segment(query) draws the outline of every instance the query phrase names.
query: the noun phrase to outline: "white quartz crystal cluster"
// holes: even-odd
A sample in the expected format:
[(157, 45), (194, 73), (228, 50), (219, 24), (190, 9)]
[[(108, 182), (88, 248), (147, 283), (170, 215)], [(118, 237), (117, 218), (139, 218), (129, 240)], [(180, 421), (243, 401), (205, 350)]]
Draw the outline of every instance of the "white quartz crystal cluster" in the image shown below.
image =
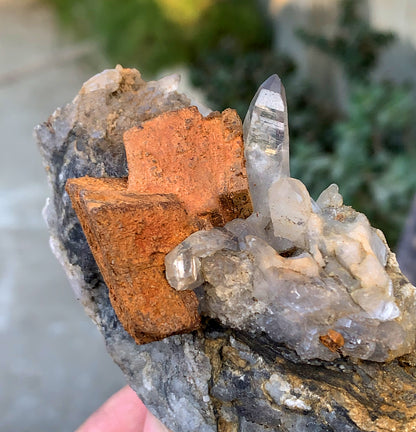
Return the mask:
[[(245, 156), (254, 212), (248, 219), (235, 219), (221, 228), (194, 233), (167, 255), (165, 262), (167, 280), (177, 290), (192, 289), (202, 286), (203, 290), (197, 290), (200, 296), (201, 313), (221, 321), (224, 325), (254, 333), (265, 333), (274, 341), (285, 344), (296, 351), (301, 358), (332, 360), (342, 355), (377, 361), (384, 361), (412, 351), (415, 341), (415, 288), (407, 282), (399, 272), (395, 258), (388, 248), (382, 232), (372, 227), (364, 215), (343, 204), (337, 185), (332, 184), (314, 201), (301, 181), (289, 176), (289, 146), (286, 101), (282, 84), (277, 75), (273, 75), (259, 89), (251, 104), (244, 123)], [(328, 335), (338, 335), (337, 344), (330, 346), (324, 343)]]

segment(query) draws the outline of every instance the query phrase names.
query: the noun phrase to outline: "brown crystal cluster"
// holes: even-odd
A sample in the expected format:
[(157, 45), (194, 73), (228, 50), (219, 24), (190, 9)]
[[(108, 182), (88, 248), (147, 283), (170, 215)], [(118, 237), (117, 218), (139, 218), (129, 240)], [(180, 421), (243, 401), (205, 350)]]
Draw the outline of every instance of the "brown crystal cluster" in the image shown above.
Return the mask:
[(125, 328), (139, 344), (151, 342), (173, 334), (191, 331), (199, 327), (198, 301), (193, 291), (175, 291), (165, 279), (164, 258), (169, 251), (195, 231), (220, 226), (237, 217), (247, 217), (252, 211), (244, 162), (241, 120), (235, 111), (230, 109), (203, 117), (194, 106), (172, 112), (168, 112), (128, 130), (124, 135), (124, 139), (129, 171), (128, 179), (93, 178), (85, 177), (67, 180), (66, 188), (100, 270), (109, 289), (110, 299), (118, 317)]

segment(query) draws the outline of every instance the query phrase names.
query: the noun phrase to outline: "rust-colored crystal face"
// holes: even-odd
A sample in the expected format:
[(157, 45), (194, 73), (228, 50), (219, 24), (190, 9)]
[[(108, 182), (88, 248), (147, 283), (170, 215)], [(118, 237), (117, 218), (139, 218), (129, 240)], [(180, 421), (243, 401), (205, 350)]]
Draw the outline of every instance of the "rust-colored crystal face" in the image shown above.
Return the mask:
[(243, 192), (248, 204), (247, 179), (244, 166), (241, 120), (234, 110), (228, 109), (221, 114), (216, 111), (204, 119), (195, 106), (174, 112), (167, 112), (145, 123), (140, 127), (130, 129), (124, 135), (124, 139), (129, 170), (128, 191), (141, 194), (168, 193), (175, 194), (190, 214), (197, 215), (212, 214), (222, 218), (222, 224), (231, 219), (241, 210), (225, 204)]
[(214, 113), (204, 119), (194, 106), (177, 111), (165, 113), (126, 132), (124, 137), (129, 171), (129, 179), (98, 179), (87, 177), (67, 180), (66, 188), (95, 258), (108, 287), (111, 301), (118, 317), (125, 328), (139, 344), (150, 342), (174, 334), (192, 331), (199, 326), (198, 301), (193, 291), (178, 292), (169, 286), (164, 275), (164, 257), (174, 247), (198, 229), (224, 225), (228, 220), (250, 215), (251, 207), (244, 163), (241, 121), (235, 111), (227, 110), (222, 113)]

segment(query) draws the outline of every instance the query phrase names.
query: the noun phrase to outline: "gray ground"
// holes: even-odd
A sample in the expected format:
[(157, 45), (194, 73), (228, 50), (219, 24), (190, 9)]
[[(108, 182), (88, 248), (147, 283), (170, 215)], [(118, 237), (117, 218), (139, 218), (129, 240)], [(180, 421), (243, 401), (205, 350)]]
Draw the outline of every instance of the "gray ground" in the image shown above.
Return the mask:
[(34, 1), (0, 0), (0, 143), (2, 154), (0, 161), (0, 347), (0, 430), (25, 432), (72, 431), (97, 407), (124, 383), (121, 373), (107, 354), (100, 334), (75, 300), (63, 272), (48, 248), (48, 236), (40, 212), (48, 192), (43, 169), (32, 135), (33, 126), (42, 121), (58, 106), (71, 99), (91, 73), (77, 60), (91, 48), (70, 46), (60, 38), (52, 12)]

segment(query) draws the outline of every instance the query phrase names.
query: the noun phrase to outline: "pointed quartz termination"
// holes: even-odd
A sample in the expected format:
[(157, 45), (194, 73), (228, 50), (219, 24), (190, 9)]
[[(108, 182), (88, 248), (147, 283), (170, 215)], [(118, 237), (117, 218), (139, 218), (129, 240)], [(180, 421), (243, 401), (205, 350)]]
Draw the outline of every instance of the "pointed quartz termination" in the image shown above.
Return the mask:
[(249, 186), (252, 199), (254, 212), (269, 216), (268, 191), (272, 183), (281, 178), (290, 176), (289, 159), (289, 144), (288, 121), (285, 90), (278, 75), (274, 74), (267, 79), (259, 88), (251, 103), (244, 121), (244, 132), (246, 167), (249, 179)]

